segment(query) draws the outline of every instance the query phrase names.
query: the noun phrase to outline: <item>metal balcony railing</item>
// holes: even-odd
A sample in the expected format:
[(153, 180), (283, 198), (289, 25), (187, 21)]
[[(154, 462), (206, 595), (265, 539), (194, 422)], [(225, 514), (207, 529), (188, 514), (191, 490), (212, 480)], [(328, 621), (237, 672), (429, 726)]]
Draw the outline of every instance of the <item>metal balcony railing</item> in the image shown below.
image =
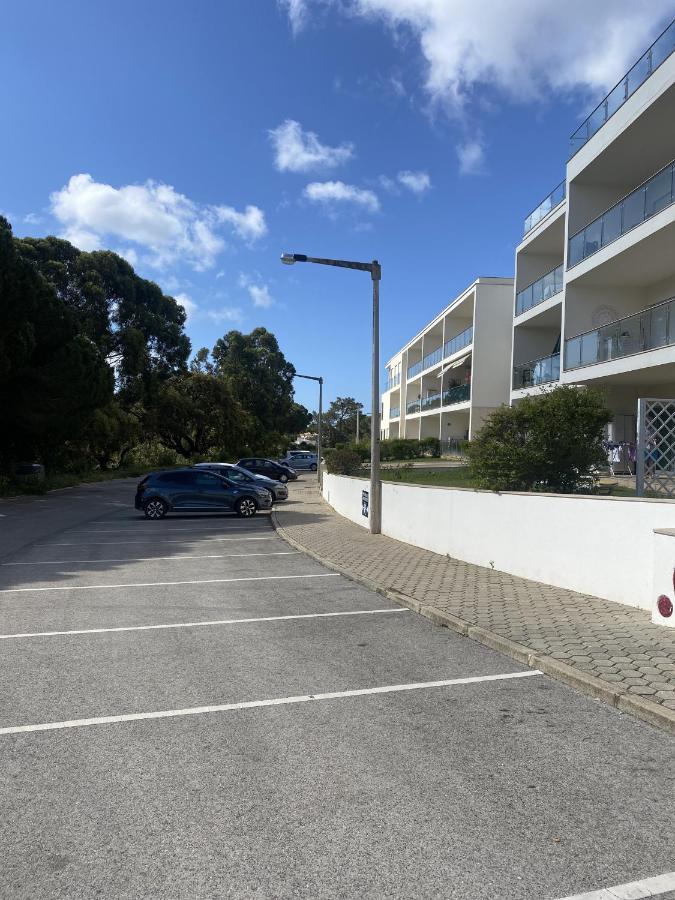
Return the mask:
[(604, 125), (629, 98), (675, 50), (675, 19), (666, 29), (616, 86), (593, 111), (577, 130), (570, 137), (570, 158), (574, 156)]
[(675, 202), (675, 194), (674, 179), (675, 163), (671, 162), (613, 206), (569, 239), (568, 260), (568, 269), (597, 252), (668, 206)]
[(472, 343), (473, 339), (473, 326), (469, 326), (469, 327), (445, 343), (444, 348), (443, 357), (446, 358), (450, 356)]
[(513, 390), (520, 389), (558, 381), (560, 376), (560, 352), (555, 354), (515, 366), (513, 370)]
[(664, 302), (596, 329), (575, 336), (565, 341), (565, 356), (564, 361), (565, 371), (608, 361), (675, 344), (675, 297)]
[(516, 303), (515, 314), (518, 316), (562, 291), (564, 274), (564, 264), (560, 265), (521, 291), (516, 296)]
[(525, 236), (532, 230), (555, 209), (562, 203), (566, 196), (566, 181), (562, 181), (530, 214), (525, 220), (523, 236)]

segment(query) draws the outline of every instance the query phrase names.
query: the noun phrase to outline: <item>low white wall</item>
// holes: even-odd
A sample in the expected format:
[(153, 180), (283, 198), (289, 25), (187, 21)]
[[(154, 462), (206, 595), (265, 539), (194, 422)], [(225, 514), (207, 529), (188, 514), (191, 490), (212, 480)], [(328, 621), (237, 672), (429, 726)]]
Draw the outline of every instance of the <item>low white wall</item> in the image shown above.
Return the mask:
[[(382, 532), (398, 540), (468, 562), (640, 608), (651, 609), (653, 601), (654, 529), (675, 528), (675, 503), (667, 501), (520, 493), (505, 493), (384, 483), (382, 487)], [(368, 480), (330, 475), (324, 475), (324, 497), (342, 515), (367, 528), (368, 521), (361, 513), (361, 491), (368, 488)]]
[(668, 618), (660, 614), (657, 604), (660, 595), (664, 595), (670, 599), (671, 603), (675, 603), (675, 531), (671, 529), (656, 530), (654, 536), (653, 563), (652, 604), (652, 622), (675, 628), (675, 611)]

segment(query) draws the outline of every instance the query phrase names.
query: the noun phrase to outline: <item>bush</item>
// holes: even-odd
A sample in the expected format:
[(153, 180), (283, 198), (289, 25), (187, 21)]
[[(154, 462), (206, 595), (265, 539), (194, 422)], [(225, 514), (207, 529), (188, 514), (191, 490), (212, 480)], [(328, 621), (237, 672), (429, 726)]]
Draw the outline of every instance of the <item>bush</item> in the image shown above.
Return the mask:
[(467, 448), (471, 472), (478, 486), (493, 490), (533, 490), (570, 493), (591, 476), (591, 470), (605, 460), (602, 444), (605, 427), (613, 418), (602, 394), (595, 391), (563, 386), (539, 395), (525, 398), (512, 407), (503, 407), (491, 414)]
[(352, 450), (346, 449), (337, 449), (333, 448), (325, 452), (324, 459), (327, 471), (331, 474), (352, 475), (358, 474), (361, 469), (362, 462), (359, 454)]
[(440, 457), (441, 453), (441, 448), (440, 439), (435, 437), (427, 437), (420, 440), (419, 444), (422, 457), (423, 456), (430, 456), (436, 458)]

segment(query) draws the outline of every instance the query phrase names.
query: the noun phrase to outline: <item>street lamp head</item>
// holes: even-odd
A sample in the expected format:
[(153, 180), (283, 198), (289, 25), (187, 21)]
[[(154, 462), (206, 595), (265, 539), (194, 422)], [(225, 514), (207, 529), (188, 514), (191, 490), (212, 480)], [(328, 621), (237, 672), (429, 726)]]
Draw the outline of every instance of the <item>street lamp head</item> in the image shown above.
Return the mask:
[(281, 263), (288, 265), (292, 265), (296, 262), (307, 262), (308, 259), (306, 255), (302, 254), (283, 253), (281, 256)]

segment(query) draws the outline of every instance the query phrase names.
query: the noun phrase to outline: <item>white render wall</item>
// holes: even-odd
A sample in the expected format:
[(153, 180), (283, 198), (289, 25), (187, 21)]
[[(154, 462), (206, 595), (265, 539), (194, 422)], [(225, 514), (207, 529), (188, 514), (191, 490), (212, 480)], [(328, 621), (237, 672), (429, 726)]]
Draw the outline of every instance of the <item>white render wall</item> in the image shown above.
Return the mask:
[[(653, 608), (654, 551), (655, 529), (675, 529), (675, 503), (669, 501), (526, 493), (504, 493), (388, 483), (382, 485), (382, 533), (398, 540), (471, 563), (643, 609)], [(325, 499), (342, 515), (365, 528), (369, 524), (361, 512), (361, 491), (370, 488), (367, 480), (325, 474), (323, 490)]]

